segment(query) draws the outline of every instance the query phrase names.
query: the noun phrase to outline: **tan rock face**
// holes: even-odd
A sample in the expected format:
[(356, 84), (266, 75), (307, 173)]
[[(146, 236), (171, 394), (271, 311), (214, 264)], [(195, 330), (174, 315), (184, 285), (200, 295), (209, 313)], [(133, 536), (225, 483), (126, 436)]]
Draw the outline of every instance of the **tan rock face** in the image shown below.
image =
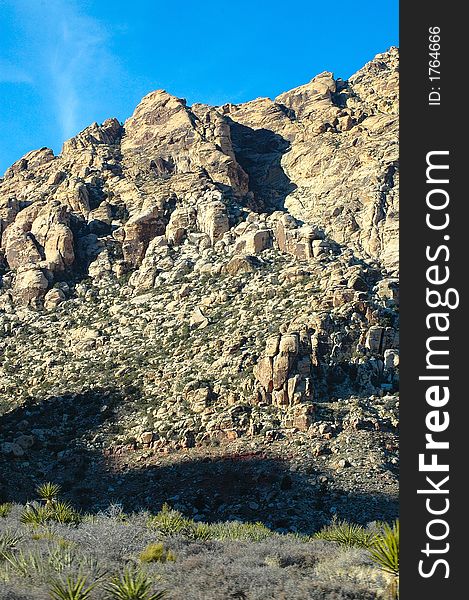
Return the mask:
[[(284, 151), (279, 145), (277, 159), (266, 152), (259, 157), (259, 148), (248, 146), (241, 155), (246, 165), (255, 162), (248, 175), (257, 174), (256, 167), (260, 162), (272, 170), (282, 170), (288, 181), (283, 182), (284, 191), (281, 199), (292, 215), (306, 222), (320, 225), (326, 233), (338, 243), (346, 243), (364, 257), (377, 258), (389, 268), (396, 270), (398, 254), (398, 167), (397, 122), (398, 104), (398, 51), (394, 48), (387, 53), (378, 56), (355, 75), (348, 82), (334, 81), (330, 73), (323, 73), (307, 84), (277, 97), (275, 101), (263, 100), (228, 108), (230, 118), (253, 136), (263, 127), (290, 144)], [(262, 196), (262, 192), (254, 189), (255, 194)]]
[(20, 302), (24, 304), (35, 308), (39, 306), (40, 301), (46, 293), (49, 283), (47, 278), (42, 270), (34, 268), (30, 265), (24, 267), (20, 267), (17, 271), (14, 287), (14, 292)]
[(161, 213), (157, 206), (153, 206), (138, 214), (127, 222), (124, 228), (125, 236), (122, 246), (123, 255), (125, 260), (134, 267), (140, 265), (150, 242), (153, 238), (164, 233), (165, 227), (161, 220)]
[(138, 106), (132, 116), (125, 124), (125, 134), (122, 144), (124, 157), (132, 167), (144, 172), (154, 172), (157, 176), (171, 178), (187, 174), (206, 173), (210, 181), (230, 186), (238, 193), (242, 194), (247, 191), (247, 176), (235, 161), (230, 140), (230, 131), (227, 123), (215, 109), (198, 105), (193, 110), (187, 107), (185, 100), (179, 99), (162, 90), (158, 90), (147, 95)]
[[(58, 157), (47, 147), (30, 152), (9, 168), (0, 182), (0, 264), (12, 272), (23, 269), (36, 273), (37, 300), (43, 297), (40, 272), (47, 271), (48, 286), (69, 276), (89, 274), (93, 279), (123, 275), (141, 268), (143, 272), (130, 276), (140, 291), (172, 277), (178, 278), (193, 267), (201, 273), (212, 272), (211, 252), (218, 253), (217, 271), (234, 276), (260, 268), (254, 258), (277, 249), (301, 261), (324, 260), (348, 247), (357, 258), (385, 266), (391, 284), (380, 284), (380, 295), (397, 303), (394, 281), (397, 274), (398, 178), (397, 112), (398, 108), (398, 51), (394, 48), (378, 56), (347, 81), (336, 80), (331, 73), (321, 73), (306, 84), (272, 99), (262, 98), (242, 104), (214, 107), (198, 104), (192, 106), (160, 89), (145, 96), (124, 125), (113, 119), (91, 125), (64, 144)], [(145, 257), (151, 241), (164, 235), (171, 250), (166, 257)], [(191, 255), (179, 261), (172, 248), (194, 246), (208, 254), (203, 258)], [(341, 285), (358, 292), (367, 290), (360, 276), (351, 277)], [(12, 292), (31, 304), (23, 288), (24, 275), (20, 274)], [(175, 266), (177, 273), (163, 275)], [(343, 302), (337, 295), (336, 306)]]
[(44, 308), (47, 310), (53, 310), (66, 299), (65, 295), (62, 290), (54, 288), (50, 290), (45, 294), (44, 301)]
[(263, 399), (281, 406), (288, 406), (304, 402), (310, 402), (313, 398), (313, 393), (311, 381), (312, 373), (311, 355), (312, 351), (310, 338), (303, 336), (300, 343), (300, 333), (294, 332), (284, 334), (280, 336), (272, 336), (267, 339), (265, 351), (256, 364), (253, 371), (254, 376), (261, 386), (258, 391)]

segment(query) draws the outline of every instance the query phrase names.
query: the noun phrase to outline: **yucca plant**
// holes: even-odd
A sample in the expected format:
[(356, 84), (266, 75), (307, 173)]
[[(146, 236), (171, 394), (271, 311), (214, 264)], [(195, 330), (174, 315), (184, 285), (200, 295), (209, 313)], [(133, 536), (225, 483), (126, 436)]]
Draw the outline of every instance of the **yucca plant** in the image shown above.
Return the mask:
[(67, 502), (60, 501), (53, 504), (50, 508), (50, 520), (52, 520), (62, 524), (76, 524), (80, 522), (81, 518), (79, 513)]
[(60, 573), (70, 568), (76, 559), (75, 550), (71, 547), (64, 547), (58, 544), (57, 546), (49, 548), (47, 559), (50, 567), (54, 572)]
[(38, 525), (45, 525), (47, 522), (52, 521), (63, 524), (78, 524), (81, 520), (81, 515), (67, 502), (55, 501), (47, 505), (42, 505), (32, 504), (27, 506), (23, 511), (20, 517), (20, 521), (25, 524)]
[(340, 520), (333, 518), (332, 522), (319, 531), (314, 534), (314, 538), (338, 543), (340, 545), (348, 548), (355, 547), (369, 548), (374, 542), (376, 534), (365, 529), (361, 525)]
[(181, 535), (188, 535), (194, 526), (194, 522), (184, 517), (179, 511), (171, 509), (167, 504), (164, 504), (160, 512), (155, 516), (150, 518), (149, 523), (150, 527), (157, 530), (163, 537), (180, 534)]
[(0, 517), (6, 517), (11, 511), (13, 505), (12, 504), (12, 503), (7, 502), (5, 503), (0, 503)]
[(49, 517), (49, 511), (48, 507), (39, 505), (27, 505), (25, 509), (21, 512), (20, 519), (21, 523), (26, 524), (35, 525), (42, 525), (46, 523)]
[(199, 523), (194, 525), (188, 537), (191, 539), (199, 541), (206, 541), (211, 540), (214, 536), (214, 534), (212, 526), (206, 523)]
[(30, 552), (26, 553), (21, 550), (18, 552), (8, 552), (4, 553), (3, 557), (11, 570), (23, 578), (33, 578), (39, 574), (44, 575), (48, 569), (47, 560), (46, 562), (38, 552)]
[(53, 504), (58, 498), (61, 489), (60, 485), (49, 482), (40, 485), (36, 488), (36, 492), (41, 499), (48, 505)]
[(75, 576), (70, 575), (63, 579), (52, 582), (50, 589), (50, 595), (53, 600), (86, 600), (89, 598), (92, 591), (96, 586), (97, 582), (87, 585), (87, 578), (81, 575)]
[(105, 588), (111, 599), (118, 600), (160, 600), (167, 597), (167, 593), (163, 590), (156, 592), (152, 592), (153, 582), (143, 572), (128, 568), (121, 575), (114, 577)]
[(255, 541), (262, 541), (272, 536), (272, 531), (260, 522), (247, 522), (245, 523), (234, 521), (233, 522), (219, 523), (215, 524), (215, 538), (221, 539)]
[(5, 558), (5, 555), (13, 550), (15, 550), (18, 544), (22, 539), (21, 535), (15, 532), (5, 531), (0, 536), (0, 560)]
[(370, 554), (374, 562), (381, 570), (397, 577), (399, 573), (399, 520), (396, 520), (391, 527), (389, 524), (383, 524), (380, 532), (375, 537), (374, 542), (370, 549)]

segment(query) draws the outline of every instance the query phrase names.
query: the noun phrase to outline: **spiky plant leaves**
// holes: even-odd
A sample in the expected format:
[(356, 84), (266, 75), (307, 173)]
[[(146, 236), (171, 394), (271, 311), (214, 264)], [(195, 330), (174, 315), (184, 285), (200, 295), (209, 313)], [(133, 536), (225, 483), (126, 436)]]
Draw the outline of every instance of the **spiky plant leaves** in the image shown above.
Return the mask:
[(28, 505), (22, 512), (20, 518), (21, 523), (28, 524), (36, 526), (45, 524), (49, 518), (49, 510), (47, 506), (42, 506)]
[(79, 523), (81, 519), (79, 513), (67, 502), (57, 502), (50, 507), (50, 520), (52, 520), (62, 524), (75, 524)]
[(48, 504), (53, 502), (57, 499), (61, 489), (60, 485), (49, 482), (40, 485), (36, 488), (36, 492), (40, 498)]
[(376, 565), (383, 571), (395, 576), (399, 575), (399, 520), (396, 520), (393, 525), (383, 524), (381, 532), (376, 536), (373, 544), (370, 549), (371, 556)]
[(151, 591), (153, 583), (143, 572), (128, 568), (119, 576), (116, 576), (109, 582), (105, 588), (111, 599), (118, 600), (161, 600), (167, 597), (167, 593), (163, 590), (156, 592)]
[(314, 534), (313, 538), (336, 542), (342, 546), (350, 548), (355, 547), (368, 548), (374, 543), (375, 533), (368, 531), (358, 524), (345, 521), (341, 521), (334, 518), (330, 524)]
[(12, 503), (7, 502), (5, 503), (0, 503), (0, 517), (7, 517), (11, 511), (13, 505), (12, 504)]
[(88, 600), (92, 591), (97, 586), (97, 581), (87, 586), (87, 577), (79, 575), (74, 577), (70, 575), (63, 579), (52, 582), (50, 590), (50, 595), (53, 600)]
[(36, 526), (41, 525), (45, 525), (47, 522), (52, 521), (63, 524), (78, 524), (81, 520), (81, 515), (67, 502), (55, 502), (44, 506), (32, 504), (25, 507), (20, 517), (20, 521), (24, 524), (28, 524)]

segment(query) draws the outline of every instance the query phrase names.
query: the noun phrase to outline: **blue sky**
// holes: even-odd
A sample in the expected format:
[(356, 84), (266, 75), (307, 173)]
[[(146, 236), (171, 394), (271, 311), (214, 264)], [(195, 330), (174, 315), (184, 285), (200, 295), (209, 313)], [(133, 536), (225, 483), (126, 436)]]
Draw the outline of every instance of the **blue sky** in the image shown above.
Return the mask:
[(398, 43), (398, 0), (319, 1), (237, 0), (230, 2), (211, 1), (126, 0), (0, 0), (0, 175), (12, 163), (31, 149), (48, 146), (58, 153), (64, 141), (94, 121), (101, 122), (112, 115), (124, 121), (147, 92), (160, 88), (193, 102), (216, 104), (245, 101), (261, 96), (273, 96), (308, 81), (320, 71), (332, 71), (338, 77), (347, 78), (375, 55)]

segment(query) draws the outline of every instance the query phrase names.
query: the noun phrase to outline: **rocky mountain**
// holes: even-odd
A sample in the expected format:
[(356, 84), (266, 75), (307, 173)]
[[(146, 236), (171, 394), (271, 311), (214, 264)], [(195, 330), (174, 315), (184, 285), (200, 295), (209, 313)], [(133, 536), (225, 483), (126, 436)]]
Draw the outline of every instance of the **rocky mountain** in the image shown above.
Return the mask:
[(145, 96), (124, 125), (113, 119), (90, 126), (65, 143), (58, 157), (48, 147), (30, 152), (8, 169), (0, 183), (0, 409), (3, 414), (0, 461), (5, 461), (5, 478), (16, 476), (20, 492), (45, 477), (68, 480), (71, 487), (87, 480), (97, 495), (107, 493), (92, 476), (98, 459), (125, 470), (160, 456), (211, 447), (229, 451), (273, 445), (282, 453), (287, 446), (321, 489), (330, 481), (329, 511), (337, 494), (359, 489), (395, 498), (397, 480), (398, 288), (398, 50), (393, 48), (373, 59), (346, 82), (326, 72), (273, 100), (267, 98), (215, 107), (188, 103), (160, 89)]

